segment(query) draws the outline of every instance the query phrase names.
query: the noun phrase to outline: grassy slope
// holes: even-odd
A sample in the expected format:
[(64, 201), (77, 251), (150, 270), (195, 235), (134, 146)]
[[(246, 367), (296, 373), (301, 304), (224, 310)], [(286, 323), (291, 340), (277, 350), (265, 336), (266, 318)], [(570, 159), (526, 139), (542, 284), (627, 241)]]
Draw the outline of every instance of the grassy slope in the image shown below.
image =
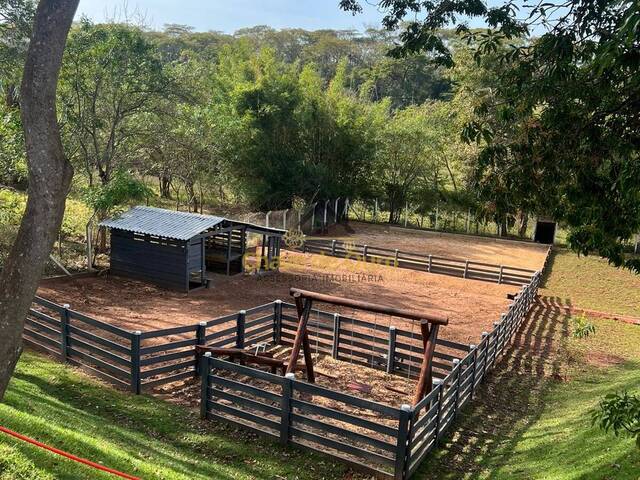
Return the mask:
[(552, 271), (541, 294), (556, 297), (564, 304), (594, 310), (609, 312), (621, 315), (640, 316), (640, 275), (636, 275), (628, 271), (616, 269), (610, 266), (606, 260), (596, 257), (579, 257), (573, 252), (566, 250), (558, 250), (552, 258)]
[[(640, 327), (612, 322), (608, 320), (593, 320), (598, 328), (597, 336), (588, 340), (569, 340), (568, 353), (573, 359), (567, 370), (569, 381), (555, 384), (545, 392), (543, 398), (545, 407), (538, 419), (525, 429), (511, 448), (499, 448), (494, 456), (484, 462), (485, 467), (493, 472), (481, 476), (493, 479), (603, 479), (608, 478), (637, 480), (640, 472), (640, 453), (631, 438), (616, 438), (611, 434), (606, 434), (591, 426), (589, 412), (597, 406), (598, 399), (609, 393), (625, 389), (640, 392)], [(617, 358), (604, 360), (622, 363), (606, 366), (590, 364), (588, 358), (607, 358), (610, 352), (615, 352)], [(612, 339), (623, 339), (627, 342), (635, 342), (635, 348), (625, 348), (615, 341), (601, 343), (605, 337)], [(500, 457), (504, 452), (509, 454), (508, 463), (501, 465)]]
[[(571, 319), (557, 308), (570, 300), (572, 304), (594, 309), (638, 314), (638, 310), (631, 311), (629, 305), (640, 301), (637, 294), (640, 279), (616, 270), (596, 258), (578, 259), (574, 254), (562, 251), (555, 257), (550, 275), (541, 295), (548, 295), (534, 312), (533, 319), (517, 336), (514, 349), (482, 387), (480, 397), (474, 407), (465, 409), (453, 433), (443, 440), (447, 448), (439, 450), (416, 478), (443, 479), (466, 479), (599, 480), (603, 479), (638, 480), (640, 473), (640, 452), (630, 438), (617, 438), (591, 426), (590, 413), (603, 395), (624, 389), (640, 392), (640, 327), (606, 319), (591, 319), (597, 328), (596, 336), (586, 339), (574, 339), (571, 334)], [(599, 301), (599, 292), (605, 292), (604, 298)]]
[[(237, 430), (199, 421), (197, 414), (184, 408), (145, 396), (135, 397), (115, 391), (75, 371), (33, 353), (24, 353), (0, 410), (1, 425), (69, 452), (143, 478), (166, 479), (210, 479), (341, 478), (345, 470), (320, 457), (282, 448), (274, 443)], [(43, 479), (114, 478), (31, 446), (0, 433), (0, 479)]]

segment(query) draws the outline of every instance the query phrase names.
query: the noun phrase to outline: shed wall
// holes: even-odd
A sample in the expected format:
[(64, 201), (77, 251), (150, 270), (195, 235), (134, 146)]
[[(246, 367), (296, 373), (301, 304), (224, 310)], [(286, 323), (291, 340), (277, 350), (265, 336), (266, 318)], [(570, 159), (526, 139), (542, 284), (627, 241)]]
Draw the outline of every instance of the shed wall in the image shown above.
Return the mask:
[(188, 251), (186, 242), (153, 237), (112, 229), (111, 234), (111, 271), (115, 274), (146, 281), (163, 287), (177, 290), (188, 291), (187, 257)]

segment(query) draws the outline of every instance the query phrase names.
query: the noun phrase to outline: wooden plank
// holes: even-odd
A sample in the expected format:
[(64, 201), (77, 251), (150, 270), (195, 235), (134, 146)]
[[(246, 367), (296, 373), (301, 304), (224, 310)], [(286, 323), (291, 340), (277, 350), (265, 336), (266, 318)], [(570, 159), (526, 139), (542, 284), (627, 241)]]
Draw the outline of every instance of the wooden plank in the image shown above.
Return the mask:
[(143, 355), (147, 355), (153, 353), (191, 346), (196, 346), (196, 340), (194, 337), (193, 339), (189, 339), (166, 343), (158, 345), (149, 346), (141, 349), (140, 354)]
[(62, 313), (63, 309), (65, 308), (60, 305), (55, 303), (44, 298), (39, 296), (35, 296), (33, 300), (33, 303), (35, 303), (48, 309), (54, 311), (58, 314)]
[(198, 325), (188, 325), (186, 326), (182, 326), (150, 331), (144, 332), (141, 335), (141, 339), (146, 339), (180, 334), (185, 333), (196, 332)]
[(69, 350), (69, 357), (73, 357), (74, 355), (88, 362), (95, 364), (94, 368), (97, 367), (102, 368), (106, 370), (111, 374), (120, 376), (123, 378), (130, 378), (130, 372), (93, 356), (92, 355), (77, 349), (70, 345)]
[(126, 367), (130, 367), (131, 363), (130, 359), (122, 357), (113, 353), (109, 351), (88, 343), (70, 334), (69, 339), (69, 344), (73, 347), (79, 347), (89, 351), (93, 354), (97, 354)]
[(309, 413), (323, 416), (371, 430), (394, 438), (397, 434), (398, 430), (383, 424), (379, 424), (369, 420), (353, 415), (333, 409), (313, 404), (302, 400), (292, 399), (291, 402), (292, 408), (296, 408)]
[(237, 406), (259, 411), (271, 415), (280, 417), (280, 408), (278, 407), (255, 400), (213, 387), (209, 388), (210, 396), (220, 399), (223, 399), (233, 403)]
[(118, 352), (123, 353), (130, 355), (131, 353), (130, 348), (90, 332), (84, 330), (80, 328), (73, 325), (68, 325), (69, 333), (76, 335), (114, 350)]
[(394, 465), (394, 459), (366, 450), (357, 447), (346, 443), (344, 443), (303, 430), (296, 427), (291, 427), (292, 436), (328, 447), (338, 451), (359, 457), (368, 461), (372, 461), (384, 465)]
[(29, 315), (31, 315), (35, 317), (39, 320), (48, 323), (49, 325), (53, 325), (55, 327), (60, 327), (61, 323), (60, 319), (57, 319), (38, 311), (33, 309), (29, 309)]
[(29, 328), (25, 327), (23, 331), (24, 333), (41, 342), (60, 348), (61, 345), (59, 340), (53, 339), (39, 333)]
[(140, 378), (143, 379), (149, 378), (153, 376), (184, 369), (189, 369), (193, 368), (195, 372), (196, 362), (195, 357), (187, 361), (173, 364), (161, 366), (153, 369), (145, 370), (140, 372)]
[(211, 374), (210, 379), (211, 383), (230, 389), (247, 393), (257, 396), (269, 401), (276, 402), (280, 402), (283, 396), (245, 383)]
[(277, 431), (279, 428), (279, 422), (234, 407), (210, 400), (207, 403), (209, 411), (209, 415), (215, 415), (222, 416), (220, 412), (233, 416), (264, 426), (271, 428)]
[(194, 371), (188, 371), (182, 372), (176, 374), (142, 382), (142, 386), (151, 388), (155, 386), (179, 381), (190, 378), (193, 378), (194, 374)]
[(43, 333), (46, 333), (50, 335), (56, 336), (60, 336), (61, 332), (59, 329), (57, 330), (27, 317), (25, 320), (25, 325), (29, 325), (30, 327), (34, 328)]
[(146, 366), (172, 361), (195, 356), (195, 351), (196, 350), (192, 349), (187, 350), (165, 354), (155, 356), (151, 356), (146, 358), (141, 359), (140, 364), (141, 367)]
[(127, 340), (130, 340), (132, 335), (131, 332), (102, 321), (92, 318), (80, 313), (72, 310), (69, 310), (70, 319), (79, 321), (93, 326), (109, 332)]
[(220, 359), (212, 357), (210, 361), (212, 368), (226, 370), (245, 375), (273, 383), (282, 386), (285, 379), (281, 376), (237, 364)]
[(62, 356), (59, 349), (55, 350), (52, 349), (35, 341), (35, 340), (23, 336), (22, 340), (24, 344), (25, 344), (35, 349), (40, 350), (58, 359)]
[(334, 425), (301, 415), (293, 413), (291, 417), (293, 421), (310, 427), (319, 430), (326, 432), (333, 435), (339, 435), (355, 441), (367, 444), (374, 448), (391, 452), (395, 452), (396, 445), (356, 432), (339, 427)]
[(398, 419), (400, 416), (400, 410), (390, 406), (344, 393), (339, 392), (315, 385), (300, 381), (294, 381), (293, 385), (294, 391), (297, 391), (314, 395), (320, 396), (341, 402), (347, 405), (374, 411), (393, 419)]
[(76, 359), (69, 357), (68, 362), (72, 365), (85, 369), (88, 373), (104, 380), (110, 383), (114, 384), (123, 388), (130, 388), (128, 381), (131, 377), (129, 376), (124, 377), (127, 381), (109, 374), (94, 367), (86, 364)]

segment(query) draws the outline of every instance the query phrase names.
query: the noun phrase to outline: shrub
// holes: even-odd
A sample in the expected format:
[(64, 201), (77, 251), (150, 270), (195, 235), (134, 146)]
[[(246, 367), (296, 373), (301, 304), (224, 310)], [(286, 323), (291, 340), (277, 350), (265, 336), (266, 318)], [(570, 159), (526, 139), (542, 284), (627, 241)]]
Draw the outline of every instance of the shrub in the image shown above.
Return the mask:
[(574, 338), (586, 338), (596, 333), (596, 328), (583, 314), (573, 318), (573, 334)]
[(635, 438), (636, 446), (640, 449), (640, 396), (625, 391), (620, 393), (606, 395), (600, 402), (598, 407), (592, 414), (592, 423), (598, 426), (606, 432), (612, 431), (617, 436), (625, 435)]

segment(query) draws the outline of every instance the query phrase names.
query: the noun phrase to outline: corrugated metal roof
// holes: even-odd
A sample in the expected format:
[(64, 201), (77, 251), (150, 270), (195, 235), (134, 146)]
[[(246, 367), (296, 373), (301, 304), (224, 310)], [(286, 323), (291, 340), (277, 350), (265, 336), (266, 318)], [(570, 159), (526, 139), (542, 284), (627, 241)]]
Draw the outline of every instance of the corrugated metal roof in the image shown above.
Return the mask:
[(187, 240), (223, 222), (225, 218), (207, 215), (174, 211), (152, 207), (137, 206), (117, 216), (104, 221), (99, 224), (109, 228), (180, 240)]

